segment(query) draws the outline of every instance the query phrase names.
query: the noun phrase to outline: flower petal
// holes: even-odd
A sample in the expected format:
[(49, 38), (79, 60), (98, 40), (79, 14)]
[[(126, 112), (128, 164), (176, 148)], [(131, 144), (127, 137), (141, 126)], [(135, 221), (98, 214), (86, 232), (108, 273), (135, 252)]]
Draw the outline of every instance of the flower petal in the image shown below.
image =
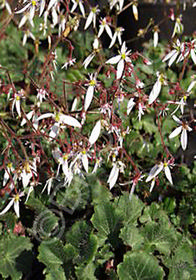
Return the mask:
[(121, 57), (121, 55), (116, 55), (118, 56), (113, 57), (106, 61), (107, 64), (116, 64), (120, 61)]
[(92, 146), (97, 140), (100, 134), (101, 130), (101, 121), (99, 120), (94, 127), (89, 138), (89, 141)]
[(119, 173), (119, 169), (116, 164), (114, 164), (109, 176), (107, 183), (109, 183), (110, 189), (111, 190), (114, 186), (118, 178)]
[(89, 86), (86, 93), (84, 105), (84, 110), (87, 111), (90, 105), (93, 98), (94, 90), (94, 86)]
[(161, 84), (159, 80), (159, 78), (154, 85), (152, 90), (149, 96), (149, 100), (148, 102), (149, 106), (151, 104), (156, 100), (160, 93), (161, 89)]
[(45, 118), (54, 117), (54, 114), (52, 113), (46, 113), (37, 118), (37, 121), (39, 121)]
[(14, 198), (12, 198), (10, 202), (8, 204), (4, 209), (4, 210), (1, 211), (0, 214), (1, 215), (5, 214), (11, 207), (14, 203)]
[(182, 126), (177, 127), (169, 136), (169, 139), (173, 138), (180, 134), (182, 130)]
[(125, 60), (121, 59), (118, 64), (117, 67), (117, 74), (116, 78), (119, 79), (121, 78), (124, 70), (124, 61)]
[(185, 150), (187, 146), (187, 130), (183, 128), (182, 130), (181, 139), (181, 145), (183, 150)]
[(165, 169), (164, 170), (166, 177), (170, 183), (172, 186), (173, 184), (172, 178), (170, 170), (168, 166), (167, 166), (163, 168)]
[(62, 114), (60, 116), (60, 121), (65, 124), (68, 125), (75, 127), (77, 127), (81, 128), (81, 125), (78, 120), (73, 117)]

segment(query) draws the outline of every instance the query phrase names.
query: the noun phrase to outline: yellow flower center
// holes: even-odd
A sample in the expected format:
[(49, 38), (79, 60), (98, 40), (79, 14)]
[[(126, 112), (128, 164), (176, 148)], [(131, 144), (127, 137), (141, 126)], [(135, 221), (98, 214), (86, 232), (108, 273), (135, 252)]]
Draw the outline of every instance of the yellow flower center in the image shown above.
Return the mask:
[(95, 86), (96, 84), (96, 80), (92, 79), (94, 80), (90, 80), (89, 85), (91, 86)]
[(86, 154), (86, 150), (83, 150), (82, 153), (83, 154), (85, 155)]
[(122, 52), (121, 57), (124, 61), (126, 57), (126, 55), (127, 54), (123, 53)]
[(183, 96), (183, 100), (186, 101), (187, 100), (187, 96)]
[(163, 85), (165, 81), (164, 75), (162, 74), (160, 74), (159, 78), (159, 82)]
[(32, 2), (32, 6), (36, 6), (36, 1), (34, 0)]
[(30, 173), (31, 171), (30, 167), (29, 162), (25, 162), (24, 167), (24, 169), (26, 173)]
[(55, 117), (55, 121), (58, 122), (60, 121), (60, 114), (58, 113), (56, 113)]
[(15, 203), (16, 202), (19, 201), (19, 194), (16, 194), (14, 198)]
[(8, 168), (12, 168), (12, 163), (8, 163), (7, 166)]
[(96, 13), (97, 9), (98, 8), (94, 7), (90, 10), (94, 13)]
[(20, 100), (20, 96), (17, 95), (16, 98), (16, 100)]
[(168, 166), (167, 162), (164, 162), (164, 168)]
[(63, 154), (63, 159), (65, 162), (68, 158), (68, 155), (66, 154), (64, 156)]

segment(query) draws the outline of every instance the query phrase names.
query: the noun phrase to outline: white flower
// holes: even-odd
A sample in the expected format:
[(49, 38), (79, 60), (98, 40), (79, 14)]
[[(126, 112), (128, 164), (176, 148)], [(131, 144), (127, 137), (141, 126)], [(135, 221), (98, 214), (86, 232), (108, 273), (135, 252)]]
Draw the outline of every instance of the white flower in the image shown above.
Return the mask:
[(79, 8), (84, 18), (85, 16), (85, 11), (84, 7), (82, 3), (84, 1), (80, 0), (70, 0), (74, 3), (73, 4), (72, 8), (70, 12), (73, 13), (77, 7), (78, 5), (79, 7)]
[(101, 121), (99, 120), (95, 125), (93, 129), (89, 138), (89, 143), (92, 145), (96, 142), (100, 134), (101, 130)]
[(49, 178), (46, 182), (44, 187), (42, 191), (42, 194), (44, 192), (47, 187), (47, 192), (49, 196), (51, 190), (54, 177), (50, 177), (52, 178)]
[(101, 20), (101, 23), (99, 27), (98, 37), (100, 37), (102, 34), (105, 29), (110, 38), (112, 38), (112, 32), (107, 22), (107, 19), (105, 18)]
[(176, 20), (174, 27), (173, 34), (172, 33), (172, 38), (177, 34), (181, 34), (183, 32), (184, 28), (181, 22), (181, 17), (177, 17)]
[(150, 191), (151, 192), (154, 186), (155, 180), (155, 179), (159, 173), (163, 170), (164, 170), (165, 175), (168, 180), (172, 186), (173, 184), (171, 173), (169, 168), (170, 162), (171, 161), (165, 161), (163, 162), (159, 162), (161, 163), (157, 164), (151, 169), (149, 174), (146, 180), (146, 182), (148, 182), (152, 180)]
[(99, 166), (100, 167), (101, 166), (102, 158), (97, 158), (96, 161), (95, 165), (93, 169), (92, 174), (96, 173), (96, 172)]
[(157, 98), (159, 95), (161, 90), (161, 86), (164, 85), (166, 85), (165, 78), (163, 74), (161, 74), (157, 73), (157, 76), (158, 78), (156, 82), (153, 87), (152, 91), (150, 93), (148, 103), (149, 105), (153, 103)]
[(117, 27), (113, 36), (112, 37), (111, 44), (110, 42), (109, 48), (110, 48), (115, 44), (116, 40), (117, 38), (120, 45), (122, 44), (122, 38), (121, 40), (122, 33), (124, 30), (125, 29), (121, 27)]
[(96, 25), (96, 14), (99, 13), (100, 10), (97, 8), (98, 6), (94, 7), (92, 7), (90, 12), (87, 18), (84, 29), (85, 30), (89, 27), (92, 22), (93, 24), (94, 29)]
[(95, 72), (94, 76), (92, 73), (90, 76), (90, 80), (88, 84), (88, 88), (86, 94), (84, 104), (84, 110), (87, 111), (90, 105), (93, 98), (95, 87), (97, 82), (96, 79), (97, 74)]
[(192, 127), (191, 129), (185, 122), (183, 122), (180, 120), (174, 115), (173, 118), (177, 123), (181, 125), (182, 126), (177, 127), (169, 136), (170, 139), (175, 137), (181, 133), (181, 145), (183, 150), (185, 150), (187, 146), (187, 131), (192, 131)]
[(128, 52), (125, 44), (125, 42), (124, 42), (121, 48), (120, 54), (106, 61), (106, 63), (113, 64), (117, 64), (117, 79), (120, 79), (123, 73), (125, 65), (125, 62), (131, 63), (132, 62), (129, 56), (129, 55), (131, 51), (129, 50)]
[(14, 96), (12, 106), (12, 113), (13, 115), (14, 107), (16, 107), (16, 111), (17, 111), (19, 117), (21, 117), (21, 110), (20, 105), (21, 107), (20, 102), (21, 104), (21, 98), (24, 98), (24, 90), (20, 90), (20, 91), (14, 94)]
[(99, 51), (99, 41), (97, 37), (94, 39), (93, 46), (93, 52), (84, 60), (83, 64), (85, 69), (86, 69), (95, 56)]
[(4, 215), (12, 206), (13, 204), (14, 206), (14, 210), (18, 218), (20, 217), (19, 208), (19, 203), (20, 197), (21, 197), (25, 194), (21, 193), (18, 193), (15, 195), (14, 196), (5, 208), (0, 213), (0, 215)]
[(112, 9), (116, 4), (117, 10), (121, 11), (123, 9), (124, 1), (125, 0), (109, 0), (110, 4), (110, 10), (112, 10)]
[[(180, 54), (183, 50), (184, 48), (184, 44), (181, 44), (178, 38), (175, 44), (173, 44), (174, 49), (167, 54), (162, 61), (164, 62), (168, 61), (168, 66), (170, 67)], [(178, 60), (177, 61), (178, 63)]]
[(57, 135), (59, 131), (59, 129), (61, 125), (62, 124), (71, 126), (81, 128), (81, 124), (79, 123), (77, 119), (76, 119), (71, 116), (65, 115), (61, 113), (55, 113), (57, 114), (50, 113), (46, 113), (38, 117), (37, 121), (39, 121), (43, 119), (52, 117), (56, 122), (55, 123), (52, 127), (49, 135), (51, 138), (55, 138)]
[(125, 164), (120, 161), (115, 162), (113, 163), (113, 167), (110, 173), (107, 183), (109, 183), (110, 191), (113, 188), (116, 183), (117, 180), (119, 175), (119, 172), (124, 173)]
[(76, 60), (76, 58), (71, 58), (73, 59), (70, 59), (66, 62), (65, 63), (61, 68), (61, 69), (65, 68), (67, 70), (68, 67), (70, 67), (75, 64)]
[(22, 183), (24, 188), (26, 188), (30, 182), (31, 178), (35, 175), (37, 174), (36, 167), (36, 158), (35, 160), (31, 162), (27, 161), (24, 163), (21, 173), (19, 174), (19, 178), (22, 179)]
[(49, 95), (48, 94), (46, 90), (42, 88), (41, 88), (37, 89), (38, 94), (37, 92), (38, 107), (39, 105), (40, 107), (40, 105), (43, 101), (44, 100), (47, 98), (45, 97)]

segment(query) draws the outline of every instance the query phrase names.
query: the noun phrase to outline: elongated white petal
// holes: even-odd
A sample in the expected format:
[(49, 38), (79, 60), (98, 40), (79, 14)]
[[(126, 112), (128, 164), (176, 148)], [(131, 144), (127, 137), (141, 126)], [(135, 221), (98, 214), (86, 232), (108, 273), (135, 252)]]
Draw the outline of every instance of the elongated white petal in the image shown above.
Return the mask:
[(110, 189), (111, 190), (114, 186), (118, 178), (119, 173), (119, 169), (115, 163), (111, 171), (107, 182), (109, 183)]
[(195, 65), (196, 63), (196, 57), (195, 50), (193, 49), (191, 49), (191, 57), (194, 63)]
[(54, 117), (54, 114), (52, 113), (46, 113), (42, 115), (37, 118), (37, 121), (39, 121), (45, 118)]
[(190, 92), (192, 90), (196, 83), (195, 79), (194, 81), (191, 82), (187, 90), (187, 92)]
[(17, 201), (14, 201), (14, 209), (16, 214), (18, 218), (20, 217), (19, 210), (19, 200), (15, 200)]
[(94, 90), (94, 86), (89, 86), (86, 93), (84, 105), (84, 110), (87, 111), (90, 105), (93, 98)]
[(8, 204), (4, 209), (4, 210), (1, 211), (0, 214), (1, 215), (5, 214), (11, 207), (14, 203), (14, 198), (12, 198), (10, 202)]
[(112, 32), (109, 26), (107, 24), (105, 27), (106, 31), (110, 38), (112, 38)]
[(171, 51), (164, 57), (162, 61), (164, 62), (168, 60), (177, 52), (178, 53), (176, 50), (173, 50)]
[(135, 104), (134, 99), (135, 98), (131, 98), (128, 102), (127, 107), (127, 115), (129, 115), (129, 114), (132, 110)]
[(116, 55), (118, 56), (113, 57), (106, 61), (107, 64), (117, 64), (121, 59), (121, 55)]
[(183, 150), (186, 150), (187, 144), (187, 130), (186, 129), (182, 129), (181, 140), (181, 145)]
[(6, 0), (5, 5), (5, 6), (9, 14), (12, 15), (11, 7), (10, 6), (8, 2)]
[(25, 24), (28, 18), (27, 19), (27, 15), (24, 15), (21, 20), (18, 26), (19, 29)]
[(35, 13), (35, 6), (32, 6), (30, 10), (29, 17), (29, 18), (31, 21), (34, 17)]
[[(27, 115), (26, 113), (26, 117), (29, 121), (31, 119), (34, 113), (34, 111), (30, 111)], [(23, 118), (21, 123), (21, 127), (22, 126), (27, 123), (27, 120), (24, 118)]]
[(87, 173), (88, 173), (88, 158), (86, 153), (84, 154), (82, 154), (82, 163), (84, 168)]
[(20, 104), (20, 100), (16, 100), (15, 104), (16, 106), (16, 110), (19, 116), (20, 117), (21, 117), (21, 113)]
[(21, 174), (23, 187), (26, 188), (28, 185), (32, 176), (32, 175), (31, 171), (30, 173), (27, 173), (27, 172), (23, 170), (23, 172)]
[(40, 6), (39, 17), (41, 16), (44, 10), (45, 6), (45, 0), (41, 0)]
[(152, 192), (153, 189), (155, 184), (155, 178), (153, 178), (151, 182), (151, 186), (149, 191)]
[(133, 194), (136, 186), (137, 185), (133, 183), (131, 189), (130, 193), (129, 194), (129, 200), (131, 201)]
[(109, 47), (110, 48), (115, 44), (117, 36), (117, 35), (116, 31), (113, 36), (110, 44)]
[(100, 134), (101, 130), (101, 121), (99, 120), (94, 127), (89, 138), (89, 141), (92, 146), (97, 140)]
[(62, 114), (60, 116), (60, 121), (65, 124), (68, 125), (75, 127), (79, 127), (80, 129), (81, 125), (78, 120), (73, 117)]
[(178, 54), (177, 50), (170, 59), (168, 63), (168, 66), (171, 67), (171, 66), (176, 59), (178, 55)]
[(134, 4), (133, 3), (132, 8), (134, 17), (137, 22), (138, 20), (138, 10), (136, 5)]
[(157, 165), (153, 166), (149, 173), (148, 178), (147, 176), (146, 182), (148, 182), (152, 180), (154, 178), (162, 171), (163, 167), (163, 163), (162, 162), (159, 164), (155, 164)]
[(182, 122), (179, 118), (174, 115), (172, 116), (174, 120), (175, 121), (179, 124), (182, 124)]
[(101, 24), (97, 37), (99, 38), (102, 34), (104, 30), (104, 26), (102, 25)]
[(70, 11), (72, 14), (74, 12), (78, 5), (77, 2), (74, 2), (72, 7)]
[(170, 183), (172, 186), (173, 184), (172, 178), (170, 170), (168, 166), (166, 166), (165, 165), (164, 170), (166, 177)]
[[(3, 185), (4, 187), (9, 179), (9, 175), (7, 171), (5, 170), (3, 181)], [(9, 171), (10, 173), (10, 170)]]
[(170, 139), (175, 137), (180, 134), (182, 130), (182, 126), (180, 126), (176, 128), (169, 136)]
[(159, 80), (157, 80), (153, 87), (153, 88), (149, 96), (149, 102), (148, 100), (149, 105), (151, 104), (156, 100), (160, 93), (161, 89), (161, 84)]
[(95, 52), (92, 53), (84, 60), (83, 64), (85, 69), (86, 69), (92, 60), (95, 56)]
[(89, 26), (93, 20), (93, 15), (94, 15), (92, 11), (91, 11), (88, 16), (85, 24), (84, 30), (86, 30)]
[(154, 47), (156, 48), (158, 44), (158, 33), (156, 30), (154, 33), (153, 39)]
[(49, 11), (52, 7), (52, 6), (56, 4), (57, 0), (51, 0), (49, 3), (47, 10)]
[(125, 60), (121, 59), (118, 64), (117, 67), (117, 74), (116, 78), (119, 79), (121, 78), (124, 70), (124, 61)]
[(79, 7), (81, 12), (83, 16), (84, 18), (85, 16), (85, 10), (83, 5), (82, 2), (79, 2)]

